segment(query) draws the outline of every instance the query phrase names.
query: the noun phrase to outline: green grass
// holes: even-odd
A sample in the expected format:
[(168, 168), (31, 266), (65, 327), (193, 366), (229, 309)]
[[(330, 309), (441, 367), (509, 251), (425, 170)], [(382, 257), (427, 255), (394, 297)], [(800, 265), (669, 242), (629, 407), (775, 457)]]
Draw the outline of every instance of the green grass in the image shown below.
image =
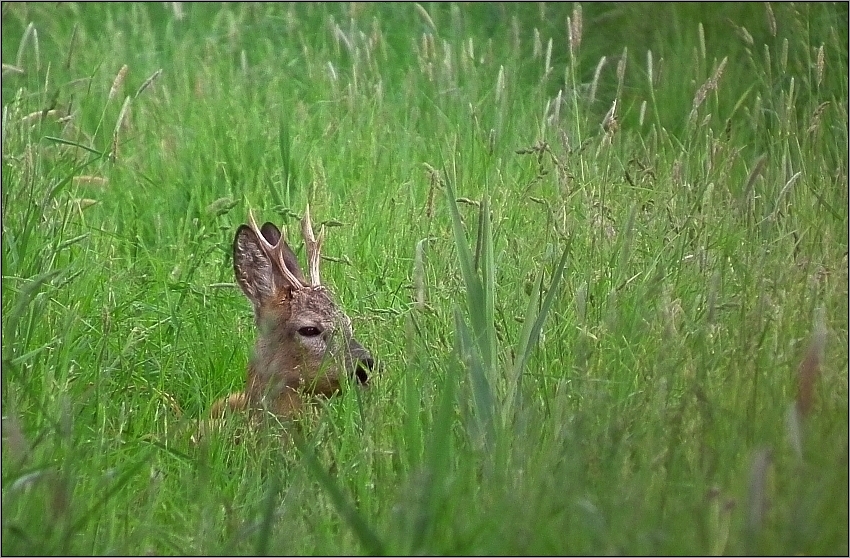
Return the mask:
[[(2, 26), (2, 504), (3, 554), (848, 554), (848, 136), (848, 10), (840, 4), (595, 5), (495, 4), (244, 4), (220, 5), (4, 3)], [(230, 242), (249, 211), (297, 231), (296, 219), (309, 201), (314, 220), (329, 224), (322, 275), (354, 322), (356, 336), (381, 362), (370, 390), (349, 389), (302, 419), (290, 444), (263, 430), (232, 444), (237, 420), (195, 447), (186, 434), (217, 398), (241, 387), (255, 334), (250, 305), (233, 282)], [(812, 399), (797, 388), (815, 381)]]

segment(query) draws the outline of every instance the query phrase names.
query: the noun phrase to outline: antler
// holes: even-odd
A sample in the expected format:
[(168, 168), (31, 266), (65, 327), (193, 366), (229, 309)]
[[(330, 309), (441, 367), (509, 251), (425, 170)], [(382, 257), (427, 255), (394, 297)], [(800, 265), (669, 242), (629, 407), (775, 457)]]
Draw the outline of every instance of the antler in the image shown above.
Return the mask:
[(305, 209), (305, 212), (301, 222), (302, 228), (302, 232), (305, 242), (307, 254), (311, 287), (317, 287), (321, 285), (319, 272), (320, 254), (325, 232), (324, 224), (321, 226), (318, 238), (314, 236), (308, 204)]
[(248, 214), (250, 228), (257, 238), (262, 249), (274, 265), (276, 265), (287, 281), (294, 287), (301, 287), (305, 286), (287, 266), (284, 259), (283, 254), (284, 238), (281, 230), (281, 236), (276, 245), (271, 245), (262, 233), (260, 229), (257, 225), (250, 207)]

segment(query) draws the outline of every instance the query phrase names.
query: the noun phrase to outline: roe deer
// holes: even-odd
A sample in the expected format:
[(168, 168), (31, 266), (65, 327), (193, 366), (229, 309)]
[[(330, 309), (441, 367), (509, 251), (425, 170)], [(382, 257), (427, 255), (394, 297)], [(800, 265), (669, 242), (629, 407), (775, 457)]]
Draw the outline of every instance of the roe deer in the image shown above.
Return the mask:
[(373, 367), (373, 357), (353, 336), (350, 318), (336, 305), (329, 290), (321, 285), (319, 276), (320, 252), (324, 236), (324, 226), (320, 230), (318, 239), (314, 236), (308, 205), (301, 222), (308, 262), (309, 281), (305, 280), (295, 255), (276, 226), (267, 222), (259, 229), (250, 210), (248, 225), (242, 225), (237, 229), (233, 245), (233, 258), (236, 281), (253, 306), (258, 338), (248, 366), (246, 389), (215, 402), (210, 413), (212, 419), (220, 418), (227, 409), (270, 412), (283, 419), (295, 416), (311, 396), (330, 396), (339, 391), (342, 373), (348, 373), (361, 384), (366, 384)]

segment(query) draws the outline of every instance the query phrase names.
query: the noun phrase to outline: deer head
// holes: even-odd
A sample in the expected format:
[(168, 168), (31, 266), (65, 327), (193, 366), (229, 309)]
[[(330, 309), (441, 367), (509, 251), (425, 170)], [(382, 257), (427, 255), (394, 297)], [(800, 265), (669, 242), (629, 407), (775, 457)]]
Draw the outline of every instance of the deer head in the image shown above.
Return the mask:
[(373, 365), (372, 355), (353, 337), (351, 320), (337, 305), (330, 291), (321, 284), (319, 270), (324, 230), (322, 226), (317, 239), (314, 234), (308, 206), (301, 222), (308, 263), (309, 280), (305, 279), (294, 253), (277, 227), (268, 221), (259, 228), (249, 211), (249, 224), (238, 227), (233, 244), (234, 269), (236, 281), (253, 306), (258, 335), (253, 355), (249, 364), (246, 391), (240, 399), (250, 408), (269, 410), (280, 416), (290, 416), (301, 408), (304, 395), (331, 395), (337, 392), (346, 375), (361, 384), (367, 384)]

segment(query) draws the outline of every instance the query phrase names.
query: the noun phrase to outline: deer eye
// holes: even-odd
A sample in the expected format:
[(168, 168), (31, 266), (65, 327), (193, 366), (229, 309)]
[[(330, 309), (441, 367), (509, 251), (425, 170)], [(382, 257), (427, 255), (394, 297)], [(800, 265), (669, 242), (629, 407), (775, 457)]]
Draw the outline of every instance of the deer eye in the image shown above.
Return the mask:
[(321, 330), (319, 328), (312, 326), (306, 326), (298, 329), (298, 333), (302, 336), (307, 337), (313, 337), (317, 336), (321, 334)]

